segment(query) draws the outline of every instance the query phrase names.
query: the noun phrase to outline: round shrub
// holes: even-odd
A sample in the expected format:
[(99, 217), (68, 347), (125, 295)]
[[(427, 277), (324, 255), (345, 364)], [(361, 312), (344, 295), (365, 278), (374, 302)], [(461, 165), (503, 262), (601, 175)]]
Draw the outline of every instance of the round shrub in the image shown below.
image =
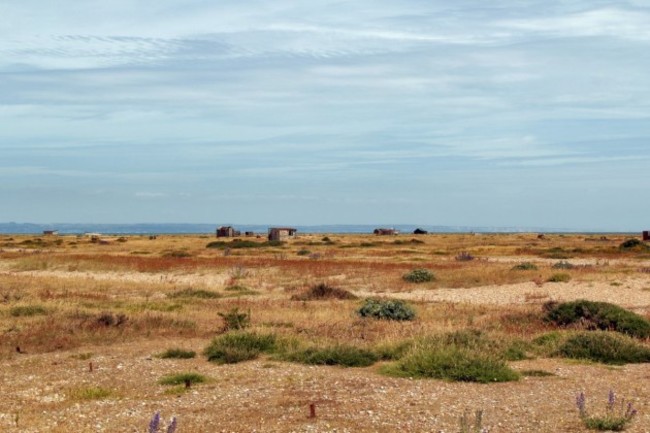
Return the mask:
[(559, 348), (555, 355), (571, 358), (580, 359), (585, 359), (610, 364), (641, 363), (650, 362), (650, 349), (640, 344), (636, 341), (629, 337), (605, 331), (597, 331), (595, 332), (583, 332), (575, 335), (567, 339)]
[(571, 276), (569, 274), (565, 273), (558, 273), (551, 275), (547, 280), (547, 282), (567, 282), (571, 280)]
[(378, 361), (379, 356), (371, 351), (347, 345), (337, 345), (333, 346), (320, 348), (314, 347), (304, 349), (287, 354), (282, 358), (289, 361), (315, 365), (338, 365), (348, 367), (364, 367), (369, 366)]
[(276, 336), (273, 334), (260, 334), (249, 332), (230, 332), (214, 339), (208, 347), (204, 350), (204, 354), (209, 361), (221, 364), (227, 364), (236, 363), (257, 358), (260, 353), (274, 350), (276, 345)]
[(415, 311), (405, 302), (398, 300), (389, 300), (367, 299), (362, 307), (358, 310), (358, 314), (362, 317), (368, 317), (377, 319), (394, 320), (400, 321), (413, 320), (415, 317)]
[(620, 244), (619, 248), (623, 250), (628, 249), (632, 249), (639, 246), (643, 245), (643, 242), (638, 239), (629, 239)]
[(511, 269), (514, 270), (537, 270), (538, 268), (534, 263), (528, 262), (523, 262), (516, 265)]
[(427, 269), (421, 269), (415, 269), (405, 274), (401, 277), (406, 281), (414, 283), (422, 283), (429, 282), (435, 280), (435, 275)]
[(588, 329), (610, 330), (615, 331), (639, 338), (646, 338), (650, 337), (650, 321), (641, 316), (616, 305), (604, 302), (597, 302), (585, 300), (578, 300), (557, 304), (549, 304), (547, 307), (546, 320), (550, 321), (560, 326), (578, 325)]

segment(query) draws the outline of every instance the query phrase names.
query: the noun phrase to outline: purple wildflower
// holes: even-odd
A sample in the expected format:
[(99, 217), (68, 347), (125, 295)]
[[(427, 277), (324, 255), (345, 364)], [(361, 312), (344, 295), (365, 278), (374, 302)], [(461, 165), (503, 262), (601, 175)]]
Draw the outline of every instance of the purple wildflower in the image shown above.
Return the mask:
[(608, 396), (607, 410), (611, 412), (614, 408), (615, 402), (616, 402), (616, 398), (615, 394), (613, 390), (610, 390)]
[(586, 398), (584, 392), (581, 391), (576, 397), (576, 405), (579, 410), (580, 416), (585, 418), (586, 414)]
[(153, 416), (149, 424), (149, 428), (148, 433), (157, 433), (159, 428), (160, 418), (160, 412), (156, 412)]
[(624, 416), (626, 419), (630, 419), (634, 417), (637, 413), (637, 409), (633, 408), (632, 402), (628, 402)]
[(167, 433), (175, 433), (177, 425), (177, 421), (176, 417), (172, 417), (171, 422), (168, 427), (167, 429)]

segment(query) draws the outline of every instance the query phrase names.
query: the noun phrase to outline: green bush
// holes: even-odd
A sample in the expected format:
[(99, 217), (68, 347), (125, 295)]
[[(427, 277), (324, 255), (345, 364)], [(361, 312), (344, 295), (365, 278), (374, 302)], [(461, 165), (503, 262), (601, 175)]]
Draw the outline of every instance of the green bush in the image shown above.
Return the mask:
[(641, 363), (650, 362), (650, 348), (646, 347), (629, 337), (605, 331), (595, 331), (593, 332), (584, 332), (576, 334), (568, 338), (559, 348), (555, 355), (569, 358), (590, 360), (610, 364)]
[(158, 383), (162, 385), (184, 385), (188, 386), (188, 384), (202, 383), (206, 382), (207, 378), (201, 374), (195, 373), (178, 373), (180, 374), (169, 375), (165, 376), (160, 379)]
[(405, 274), (401, 277), (406, 281), (414, 283), (422, 283), (429, 282), (435, 280), (435, 275), (430, 271), (426, 269), (415, 269)]
[(403, 321), (408, 320), (413, 320), (415, 317), (415, 311), (409, 305), (402, 301), (398, 300), (367, 299), (362, 307), (358, 310), (358, 314), (362, 317), (368, 317), (378, 319)]
[(629, 239), (620, 244), (619, 248), (622, 250), (632, 249), (643, 246), (643, 242), (641, 240), (637, 239)]
[(602, 302), (597, 302), (585, 300), (578, 300), (557, 304), (551, 304), (547, 306), (546, 320), (550, 321), (560, 326), (577, 325), (590, 329), (610, 330), (615, 331), (639, 338), (646, 338), (650, 337), (650, 321), (643, 317), (613, 304)]
[(553, 269), (572, 269), (576, 267), (568, 261), (559, 261), (552, 266)]
[(196, 357), (196, 352), (182, 349), (178, 348), (171, 348), (162, 353), (158, 355), (159, 358), (166, 359), (190, 359)]
[(261, 353), (273, 351), (276, 346), (276, 336), (273, 334), (261, 334), (249, 332), (231, 332), (215, 338), (203, 352), (209, 361), (221, 364), (227, 364), (236, 363), (257, 358)]
[(537, 270), (538, 268), (534, 263), (530, 262), (523, 262), (516, 265), (511, 269), (514, 270), (524, 270), (522, 271), (529, 270)]
[(372, 351), (347, 345), (336, 345), (328, 347), (313, 347), (295, 351), (284, 354), (281, 358), (289, 361), (315, 365), (338, 365), (348, 367), (364, 367), (372, 365), (379, 360), (379, 356)]
[(26, 306), (17, 306), (10, 309), (10, 315), (14, 317), (26, 317), (38, 315), (45, 315), (49, 312), (44, 307), (37, 305), (28, 305)]
[(386, 374), (400, 377), (431, 378), (455, 381), (487, 383), (518, 380), (519, 375), (507, 366), (504, 361), (491, 355), (457, 347), (451, 346), (447, 347), (420, 347), (413, 350), (402, 359), (395, 364), (384, 367), (382, 371)]
[(547, 282), (567, 282), (571, 280), (571, 276), (569, 274), (563, 273), (558, 273), (551, 275), (547, 280)]

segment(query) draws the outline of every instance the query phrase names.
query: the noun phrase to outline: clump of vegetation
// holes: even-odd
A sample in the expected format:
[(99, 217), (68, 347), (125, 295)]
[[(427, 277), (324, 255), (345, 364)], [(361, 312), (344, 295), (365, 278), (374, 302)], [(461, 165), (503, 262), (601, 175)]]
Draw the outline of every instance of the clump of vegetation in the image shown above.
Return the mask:
[(576, 267), (568, 261), (559, 261), (552, 266), (553, 269), (572, 269)]
[(330, 286), (325, 283), (321, 283), (311, 287), (304, 293), (292, 296), (291, 300), (302, 300), (300, 301), (315, 300), (338, 299), (344, 300), (357, 299), (355, 295), (346, 290)]
[(518, 270), (522, 271), (533, 270), (537, 270), (538, 268), (534, 263), (530, 262), (523, 262), (516, 265), (511, 269), (514, 270)]
[(505, 364), (507, 344), (489, 338), (480, 331), (466, 330), (427, 338), (419, 341), (397, 362), (384, 368), (383, 373), (400, 377), (433, 378), (455, 381), (463, 381), (485, 383), (517, 380), (520, 376)]
[(311, 254), (311, 251), (306, 249), (299, 249), (296, 254), (299, 256), (305, 256)]
[(629, 250), (641, 247), (645, 246), (644, 245), (642, 241), (638, 239), (629, 239), (619, 244), (619, 249), (624, 250)]
[(556, 283), (563, 282), (567, 282), (571, 280), (571, 276), (569, 274), (565, 273), (558, 273), (551, 275), (547, 280), (547, 282), (552, 282)]
[(68, 398), (74, 400), (99, 400), (107, 398), (112, 396), (113, 392), (111, 390), (100, 387), (93, 386), (89, 387), (81, 387), (70, 389), (67, 393)]
[(189, 372), (187, 373), (182, 373), (163, 376), (158, 382), (159, 384), (172, 386), (175, 385), (184, 385), (188, 387), (194, 384), (207, 382), (207, 378), (203, 375), (196, 373)]
[(39, 305), (27, 305), (25, 306), (18, 306), (10, 308), (10, 315), (14, 317), (29, 317), (39, 315), (46, 315), (49, 311), (47, 309)]
[(229, 311), (225, 313), (217, 313), (222, 318), (224, 323), (223, 327), (223, 331), (236, 330), (241, 330), (246, 328), (250, 326), (250, 321), (251, 317), (250, 312), (240, 312), (238, 308), (234, 308)]
[(203, 352), (209, 361), (221, 364), (231, 364), (254, 359), (264, 352), (269, 352), (275, 349), (276, 345), (276, 336), (273, 334), (260, 334), (252, 332), (231, 332), (215, 338)]
[(173, 298), (188, 298), (209, 299), (213, 299), (221, 297), (218, 293), (212, 291), (201, 289), (197, 289), (187, 288), (185, 289), (168, 294), (168, 297)]
[(545, 319), (561, 326), (567, 326), (572, 325), (591, 330), (597, 329), (602, 330), (611, 330), (639, 338), (650, 338), (650, 320), (616, 305), (610, 303), (582, 300), (562, 303), (551, 303), (545, 305), (546, 313)]
[(429, 282), (435, 280), (435, 275), (430, 271), (426, 269), (415, 269), (405, 274), (401, 277), (406, 281), (413, 283), (422, 283)]
[(410, 320), (414, 320), (416, 314), (412, 307), (403, 301), (395, 300), (367, 299), (363, 305), (358, 311), (358, 314), (362, 317), (368, 317), (377, 319), (403, 321)]
[(548, 372), (544, 370), (533, 369), (531, 370), (523, 370), (520, 372), (523, 376), (532, 377), (546, 377), (555, 376), (555, 374), (553, 373)]
[(610, 364), (641, 363), (650, 362), (650, 349), (640, 344), (632, 338), (626, 336), (604, 331), (595, 331), (593, 332), (583, 332), (570, 336), (559, 348), (555, 355), (575, 359), (583, 359)]
[(300, 350), (292, 351), (282, 355), (282, 359), (294, 362), (315, 365), (337, 365), (347, 367), (364, 367), (372, 365), (379, 360), (379, 356), (372, 351), (348, 345), (337, 344), (337, 345), (325, 347), (312, 347)]
[(475, 259), (475, 257), (470, 253), (466, 251), (463, 251), (456, 255), (455, 258), (456, 261), (462, 261), (460, 262), (467, 261), (471, 261)]
[(608, 396), (608, 400), (606, 406), (606, 411), (604, 416), (590, 416), (587, 411), (586, 404), (586, 397), (583, 391), (576, 396), (576, 405), (579, 411), (580, 418), (586, 427), (593, 430), (606, 431), (622, 431), (627, 428), (637, 414), (637, 410), (633, 406), (631, 402), (626, 403), (624, 399), (618, 405), (614, 391), (610, 390)]
[(120, 313), (116, 314), (109, 312), (103, 312), (96, 318), (95, 323), (102, 326), (107, 327), (112, 327), (110, 326), (118, 327), (125, 324), (129, 318), (125, 315)]
[(171, 348), (158, 355), (159, 358), (164, 359), (188, 359), (195, 358), (197, 352), (182, 349), (178, 348)]

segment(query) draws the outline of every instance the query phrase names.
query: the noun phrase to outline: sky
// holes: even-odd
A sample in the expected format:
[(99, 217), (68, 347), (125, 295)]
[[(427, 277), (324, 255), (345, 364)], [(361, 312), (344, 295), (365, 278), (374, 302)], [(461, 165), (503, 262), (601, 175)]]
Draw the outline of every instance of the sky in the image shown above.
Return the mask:
[(268, 224), (408, 224), (569, 228), (579, 230), (638, 230), (650, 228), (650, 8), (648, 0), (496, 0), (489, 2), (474, 0), (273, 0), (160, 0), (57, 0), (0, 1), (0, 221), (114, 223), (163, 222)]

